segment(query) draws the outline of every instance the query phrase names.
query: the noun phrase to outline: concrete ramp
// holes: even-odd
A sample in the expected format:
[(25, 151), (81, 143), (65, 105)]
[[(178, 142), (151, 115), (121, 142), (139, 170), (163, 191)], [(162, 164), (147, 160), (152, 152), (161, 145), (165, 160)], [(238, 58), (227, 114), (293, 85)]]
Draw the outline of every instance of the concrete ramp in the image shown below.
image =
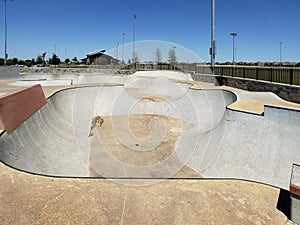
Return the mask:
[(218, 127), (215, 132), (218, 138), (213, 140), (220, 142), (210, 148), (210, 151), (216, 152), (215, 158), (204, 162), (209, 165), (204, 168), (202, 163), (197, 165), (198, 161), (194, 161), (192, 167), (199, 168), (198, 171), (208, 177), (232, 178), (250, 180), (264, 183), (289, 190), (290, 180), (293, 163), (300, 162), (299, 146), (300, 128), (300, 111), (292, 110), (281, 108), (266, 106), (264, 116), (260, 116), (231, 110), (227, 110), (224, 118), (225, 130), (223, 130)]
[(299, 144), (300, 130), (300, 111), (270, 106), (266, 106), (264, 116), (256, 115), (227, 109), (227, 105), (236, 101), (237, 97), (233, 92), (221, 90), (198, 90), (190, 89), (188, 84), (173, 82), (163, 77), (145, 74), (138, 76), (129, 76), (125, 78), (112, 78), (124, 82), (123, 86), (108, 86), (102, 85), (67, 89), (58, 92), (48, 99), (48, 103), (25, 122), (11, 135), (3, 134), (1, 138), (0, 158), (3, 163), (18, 169), (33, 173), (53, 176), (74, 177), (102, 177), (116, 179), (136, 178), (141, 179), (193, 178), (197, 177), (228, 178), (244, 179), (264, 183), (289, 190), (291, 172), (293, 163), (300, 164)]

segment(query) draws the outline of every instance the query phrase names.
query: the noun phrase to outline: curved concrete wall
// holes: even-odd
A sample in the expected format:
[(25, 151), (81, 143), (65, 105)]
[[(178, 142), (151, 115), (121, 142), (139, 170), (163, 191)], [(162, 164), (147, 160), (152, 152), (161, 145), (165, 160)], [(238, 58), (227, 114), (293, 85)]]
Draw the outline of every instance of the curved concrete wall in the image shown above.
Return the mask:
[(300, 128), (300, 111), (291, 110), (280, 108), (265, 106), (265, 111), (264, 116), (260, 116), (231, 110), (227, 110), (224, 120), (226, 129), (216, 131), (223, 140), (218, 147), (209, 149), (217, 151), (216, 156), (208, 167), (204, 169), (198, 169), (201, 173), (208, 177), (233, 178), (250, 180), (264, 183), (289, 190), (290, 180), (293, 163), (300, 162), (299, 146)]
[[(194, 128), (183, 133), (176, 141), (176, 152), (182, 160), (192, 168), (206, 177), (221, 178), (233, 178), (250, 180), (264, 183), (289, 190), (292, 163), (300, 164), (299, 144), (300, 130), (300, 111), (266, 106), (264, 116), (260, 116), (226, 109), (226, 106), (236, 100), (236, 96), (231, 92), (220, 90), (193, 90), (184, 85), (170, 83), (166, 82), (164, 87), (169, 88), (165, 92), (151, 84), (139, 89), (138, 85), (112, 86), (101, 86), (70, 89), (58, 92), (49, 99), (47, 104), (24, 123), (10, 137), (5, 133), (1, 136), (0, 155), (1, 161), (13, 167), (34, 173), (57, 176), (84, 177), (89, 176), (90, 132), (92, 118), (98, 115), (103, 116), (134, 114), (155, 114), (175, 117), (194, 124)], [(149, 101), (148, 96), (152, 91), (154, 96), (162, 96), (159, 101)], [(129, 88), (135, 88), (133, 93)]]
[(142, 100), (130, 95), (122, 86), (115, 86), (113, 87), (89, 87), (65, 90), (57, 93), (48, 99), (48, 103), (24, 123), (11, 135), (3, 134), (1, 138), (0, 153), (1, 161), (13, 167), (34, 173), (59, 176), (71, 176), (81, 177), (88, 176), (89, 152), (89, 135), (92, 117), (99, 115), (103, 116), (107, 115), (140, 114), (154, 114), (170, 116), (183, 119), (194, 124), (197, 119), (201, 127), (201, 132), (206, 132), (212, 129), (218, 125), (222, 119), (225, 112), (226, 105), (234, 101), (234, 95), (226, 91), (216, 90), (205, 91), (187, 90), (190, 100), (197, 98), (192, 104), (187, 104), (187, 99), (179, 98), (166, 101), (154, 102), (147, 100)]

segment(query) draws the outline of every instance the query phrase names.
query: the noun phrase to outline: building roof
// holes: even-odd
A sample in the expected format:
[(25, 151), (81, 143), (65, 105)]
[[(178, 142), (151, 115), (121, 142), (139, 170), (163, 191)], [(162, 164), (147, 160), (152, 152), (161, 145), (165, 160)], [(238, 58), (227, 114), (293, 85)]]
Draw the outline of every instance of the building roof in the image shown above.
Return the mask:
[(104, 54), (105, 50), (106, 49), (102, 49), (102, 50), (94, 52), (92, 52), (85, 55), (89, 56), (92, 56), (102, 54)]

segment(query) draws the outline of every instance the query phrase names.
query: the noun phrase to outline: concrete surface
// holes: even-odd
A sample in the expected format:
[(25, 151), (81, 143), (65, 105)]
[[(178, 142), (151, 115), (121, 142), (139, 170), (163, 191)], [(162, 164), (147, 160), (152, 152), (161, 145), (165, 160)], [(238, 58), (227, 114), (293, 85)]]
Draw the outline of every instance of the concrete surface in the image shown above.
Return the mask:
[(291, 194), (291, 220), (297, 224), (300, 224), (300, 196), (298, 195)]
[[(123, 86), (91, 86), (61, 91), (50, 98), (47, 105), (40, 110), (15, 131), (12, 135), (3, 134), (1, 139), (0, 154), (1, 160), (8, 165), (32, 173), (56, 176), (79, 177), (88, 177), (91, 168), (106, 177), (163, 178), (173, 177), (185, 164), (204, 177), (219, 178), (233, 178), (249, 180), (263, 183), (289, 190), (292, 167), (293, 163), (300, 164), (300, 157), (298, 150), (298, 138), (300, 134), (300, 111), (277, 107), (265, 106), (264, 116), (255, 115), (238, 111), (227, 109), (226, 106), (240, 99), (255, 99), (268, 101), (279, 98), (271, 94), (248, 93), (244, 92), (240, 93), (221, 90), (200, 90), (190, 89), (190, 84), (174, 82), (168, 78), (190, 80), (189, 75), (176, 72), (159, 72), (141, 72), (125, 77), (86, 77), (84, 82), (82, 78), (80, 84), (104, 81), (123, 82)], [(179, 119), (179, 124), (191, 124), (189, 129), (179, 133), (171, 152), (159, 162), (144, 166), (136, 166), (107, 154), (107, 147), (101, 143), (102, 136), (97, 135), (98, 143), (89, 136), (92, 118), (97, 117), (112, 116), (112, 125), (114, 129), (111, 135), (115, 137), (125, 146), (136, 151), (152, 151), (154, 147), (164, 144), (164, 139), (168, 139), (167, 132), (171, 128), (166, 128), (161, 116), (171, 119)], [(148, 124), (152, 133), (148, 138), (142, 140), (132, 134), (127, 116), (136, 114), (147, 115), (155, 115), (156, 123)], [(91, 155), (92, 148), (90, 143), (94, 143), (97, 147), (97, 163)], [(124, 121), (113, 119), (118, 115), (125, 115)]]
[[(181, 82), (173, 82), (168, 78), (179, 79), (181, 73), (169, 73), (166, 78), (161, 73), (159, 78), (152, 72), (136, 76), (91, 78), (87, 76), (86, 82), (82, 81), (74, 85), (96, 84), (103, 81), (120, 85), (114, 86), (97, 85), (93, 87), (84, 87), (58, 92), (48, 100), (48, 104), (26, 122), (10, 136), (3, 134), (1, 138), (1, 158), (2, 162), (26, 171), (43, 174), (63, 176), (103, 176), (111, 178), (106, 180), (59, 178), (36, 176), (14, 170), (2, 164), (0, 168), (0, 180), (1, 216), (5, 224), (96, 224), (270, 224), (288, 224), (287, 218), (275, 208), (279, 190), (268, 186), (242, 181), (214, 180), (198, 180), (198, 177), (227, 177), (247, 179), (262, 182), (286, 189), (289, 184), (291, 163), (300, 161), (295, 154), (299, 127), (299, 111), (267, 106), (263, 116), (230, 110), (225, 107), (234, 102), (239, 93), (235, 90), (231, 92), (222, 90), (196, 90), (207, 84), (200, 85), (195, 89), (190, 88), (193, 82), (187, 74), (181, 75)], [(110, 171), (103, 170), (108, 166), (94, 165), (94, 159), (98, 163), (104, 153), (109, 153), (108, 165), (118, 168)], [(105, 120), (101, 125), (93, 126), (92, 120), (99, 115)], [(45, 93), (55, 93), (55, 87), (44, 86)], [(9, 80), (1, 90), (14, 89)], [(152, 178), (171, 178), (176, 180), (156, 180)], [(147, 179), (125, 179), (129, 177), (146, 178)], [(282, 100), (273, 98), (275, 104)], [(124, 173), (115, 173), (118, 169)]]
[(1, 66), (0, 69), (0, 79), (18, 79), (19, 77), (19, 67), (17, 66)]
[(118, 183), (107, 180), (83, 179), (71, 179), (51, 178), (31, 175), (11, 169), (1, 164), (0, 169), (0, 206), (1, 224), (218, 224), (272, 224), (276, 225), (291, 224), (283, 214), (276, 209), (277, 196), (279, 192), (277, 189), (258, 184), (243, 181), (209, 180), (167, 180), (154, 185), (138, 187), (122, 185)]

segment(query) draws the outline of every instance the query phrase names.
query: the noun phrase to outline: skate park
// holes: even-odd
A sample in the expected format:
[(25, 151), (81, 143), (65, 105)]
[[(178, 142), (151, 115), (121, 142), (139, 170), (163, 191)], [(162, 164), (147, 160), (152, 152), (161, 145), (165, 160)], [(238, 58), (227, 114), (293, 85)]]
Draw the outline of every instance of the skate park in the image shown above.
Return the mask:
[(0, 67), (0, 200), (1, 224), (230, 224), (300, 224), (300, 156), (299, 151), (300, 117), (300, 92), (299, 31), (297, 27), (300, 4), (296, 1), (209, 1), (126, 1), (63, 1), (55, 2), (2, 0), (3, 10)]
[[(130, 75), (102, 72), (80, 75), (23, 75), (19, 78), (1, 83), (2, 90), (10, 92), (40, 84), (47, 99), (45, 104), (10, 134), (4, 132), (1, 137), (1, 160), (2, 188), (14, 189), (16, 193), (21, 193), (23, 185), (29, 182), (31, 187), (21, 195), (3, 197), (4, 201), (13, 198), (17, 204), (12, 209), (21, 212), (24, 208), (30, 211), (28, 218), (17, 217), (19, 222), (30, 222), (30, 216), (38, 217), (40, 222), (50, 221), (69, 222), (76, 218), (99, 221), (106, 223), (129, 223), (135, 219), (141, 223), (152, 219), (154, 223), (207, 223), (216, 217), (215, 224), (235, 222), (244, 224), (258, 222), (269, 224), (286, 224), (290, 223), (284, 214), (276, 208), (280, 189), (290, 191), (292, 173), (300, 162), (297, 145), (299, 134), (299, 104), (288, 102), (269, 92), (251, 92), (229, 87), (194, 81), (191, 74), (181, 71), (136, 71)], [(164, 206), (163, 217), (151, 218), (159, 213), (155, 206), (157, 202)], [(93, 199), (90, 204), (83, 209), (84, 199)], [(181, 216), (176, 214), (177, 206), (186, 214)], [(44, 204), (44, 210), (38, 211), (37, 203)], [(176, 200), (169, 198), (172, 194), (177, 196)], [(171, 203), (177, 205), (174, 209), (170, 209)], [(137, 207), (142, 207), (141, 212), (137, 213)], [(216, 210), (206, 211), (212, 206)], [(64, 213), (72, 213), (67, 218)], [(104, 206), (109, 205), (107, 213)], [(71, 193), (82, 197), (74, 197)], [(6, 220), (10, 219), (7, 212)], [(52, 199), (48, 199), (49, 192)]]

